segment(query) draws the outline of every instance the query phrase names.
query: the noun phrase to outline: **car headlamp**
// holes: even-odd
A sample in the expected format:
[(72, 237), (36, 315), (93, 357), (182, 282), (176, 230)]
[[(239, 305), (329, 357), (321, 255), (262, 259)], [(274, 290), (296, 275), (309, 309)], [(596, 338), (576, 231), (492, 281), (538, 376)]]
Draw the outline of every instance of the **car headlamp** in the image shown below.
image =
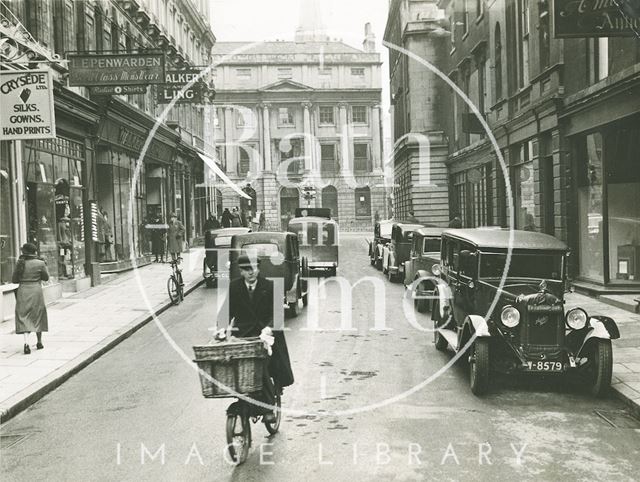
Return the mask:
[(514, 307), (510, 305), (506, 305), (502, 310), (501, 315), (501, 321), (504, 326), (508, 328), (514, 328), (519, 324), (520, 320), (520, 312)]
[(566, 313), (565, 320), (568, 327), (574, 330), (578, 330), (583, 329), (586, 325), (588, 320), (588, 316), (585, 310), (578, 308), (570, 310)]

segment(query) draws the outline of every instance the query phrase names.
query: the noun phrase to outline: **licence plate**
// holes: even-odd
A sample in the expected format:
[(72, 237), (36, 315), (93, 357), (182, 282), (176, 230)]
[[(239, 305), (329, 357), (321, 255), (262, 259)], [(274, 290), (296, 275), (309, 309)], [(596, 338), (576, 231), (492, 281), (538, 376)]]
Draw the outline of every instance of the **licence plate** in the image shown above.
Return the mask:
[(559, 361), (528, 361), (527, 364), (528, 370), (536, 372), (563, 372), (563, 363)]

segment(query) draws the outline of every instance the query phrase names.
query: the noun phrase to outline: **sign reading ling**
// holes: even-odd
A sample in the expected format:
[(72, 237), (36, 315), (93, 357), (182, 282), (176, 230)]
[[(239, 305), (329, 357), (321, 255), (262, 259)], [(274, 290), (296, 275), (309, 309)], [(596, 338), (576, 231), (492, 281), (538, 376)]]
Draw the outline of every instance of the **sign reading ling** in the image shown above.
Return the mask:
[(50, 70), (30, 70), (28, 71), (0, 71), (0, 78), (0, 136), (0, 140), (13, 140), (56, 138), (53, 88)]
[(157, 102), (160, 104), (167, 104), (177, 97), (176, 103), (186, 103), (203, 104), (203, 94), (206, 87), (202, 79), (195, 81), (191, 86), (183, 92), (182, 89), (200, 75), (201, 70), (171, 70), (166, 72), (166, 81), (164, 85), (158, 87), (157, 92)]
[(554, 0), (554, 32), (556, 38), (588, 37), (637, 36), (640, 29), (640, 0)]
[(117, 86), (138, 85), (161, 84), (165, 82), (165, 59), (163, 54), (72, 54), (68, 55), (69, 63), (69, 86)]

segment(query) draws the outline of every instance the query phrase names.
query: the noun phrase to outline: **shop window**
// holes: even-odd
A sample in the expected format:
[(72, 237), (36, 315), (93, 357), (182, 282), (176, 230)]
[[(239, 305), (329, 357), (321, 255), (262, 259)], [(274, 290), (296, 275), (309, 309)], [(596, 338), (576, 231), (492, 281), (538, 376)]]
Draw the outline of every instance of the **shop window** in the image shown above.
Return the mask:
[(367, 186), (363, 188), (355, 188), (355, 213), (357, 217), (371, 217), (371, 197), (370, 190)]
[(14, 238), (17, 234), (14, 227), (13, 204), (12, 200), (13, 192), (13, 177), (10, 162), (9, 143), (1, 141), (0, 146), (0, 284), (10, 283), (16, 256), (14, 242)]
[(466, 173), (463, 172), (457, 173), (451, 176), (452, 193), (454, 210), (451, 214), (454, 216), (458, 214), (463, 223), (463, 227), (467, 227), (469, 224), (468, 219), (467, 208), (466, 177)]
[(600, 133), (593, 133), (581, 138), (576, 147), (577, 163), (576, 161), (577, 177), (579, 244), (579, 272), (582, 277), (596, 281), (604, 281), (603, 272), (603, 172), (603, 140)]
[(512, 186), (513, 192), (515, 227), (520, 230), (536, 231), (535, 216), (534, 179), (533, 163), (531, 160), (531, 156), (532, 145), (530, 141), (523, 143), (515, 149), (514, 156), (515, 161), (512, 165), (511, 171), (512, 175)]

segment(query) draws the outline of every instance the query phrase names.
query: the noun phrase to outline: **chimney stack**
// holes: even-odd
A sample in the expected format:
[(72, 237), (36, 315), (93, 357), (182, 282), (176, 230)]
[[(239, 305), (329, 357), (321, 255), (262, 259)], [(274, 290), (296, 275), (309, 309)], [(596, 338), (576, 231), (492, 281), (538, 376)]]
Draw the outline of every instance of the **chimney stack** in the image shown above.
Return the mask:
[(365, 38), (363, 42), (363, 51), (371, 53), (375, 52), (375, 35), (373, 32), (372, 27), (370, 22), (365, 23)]

